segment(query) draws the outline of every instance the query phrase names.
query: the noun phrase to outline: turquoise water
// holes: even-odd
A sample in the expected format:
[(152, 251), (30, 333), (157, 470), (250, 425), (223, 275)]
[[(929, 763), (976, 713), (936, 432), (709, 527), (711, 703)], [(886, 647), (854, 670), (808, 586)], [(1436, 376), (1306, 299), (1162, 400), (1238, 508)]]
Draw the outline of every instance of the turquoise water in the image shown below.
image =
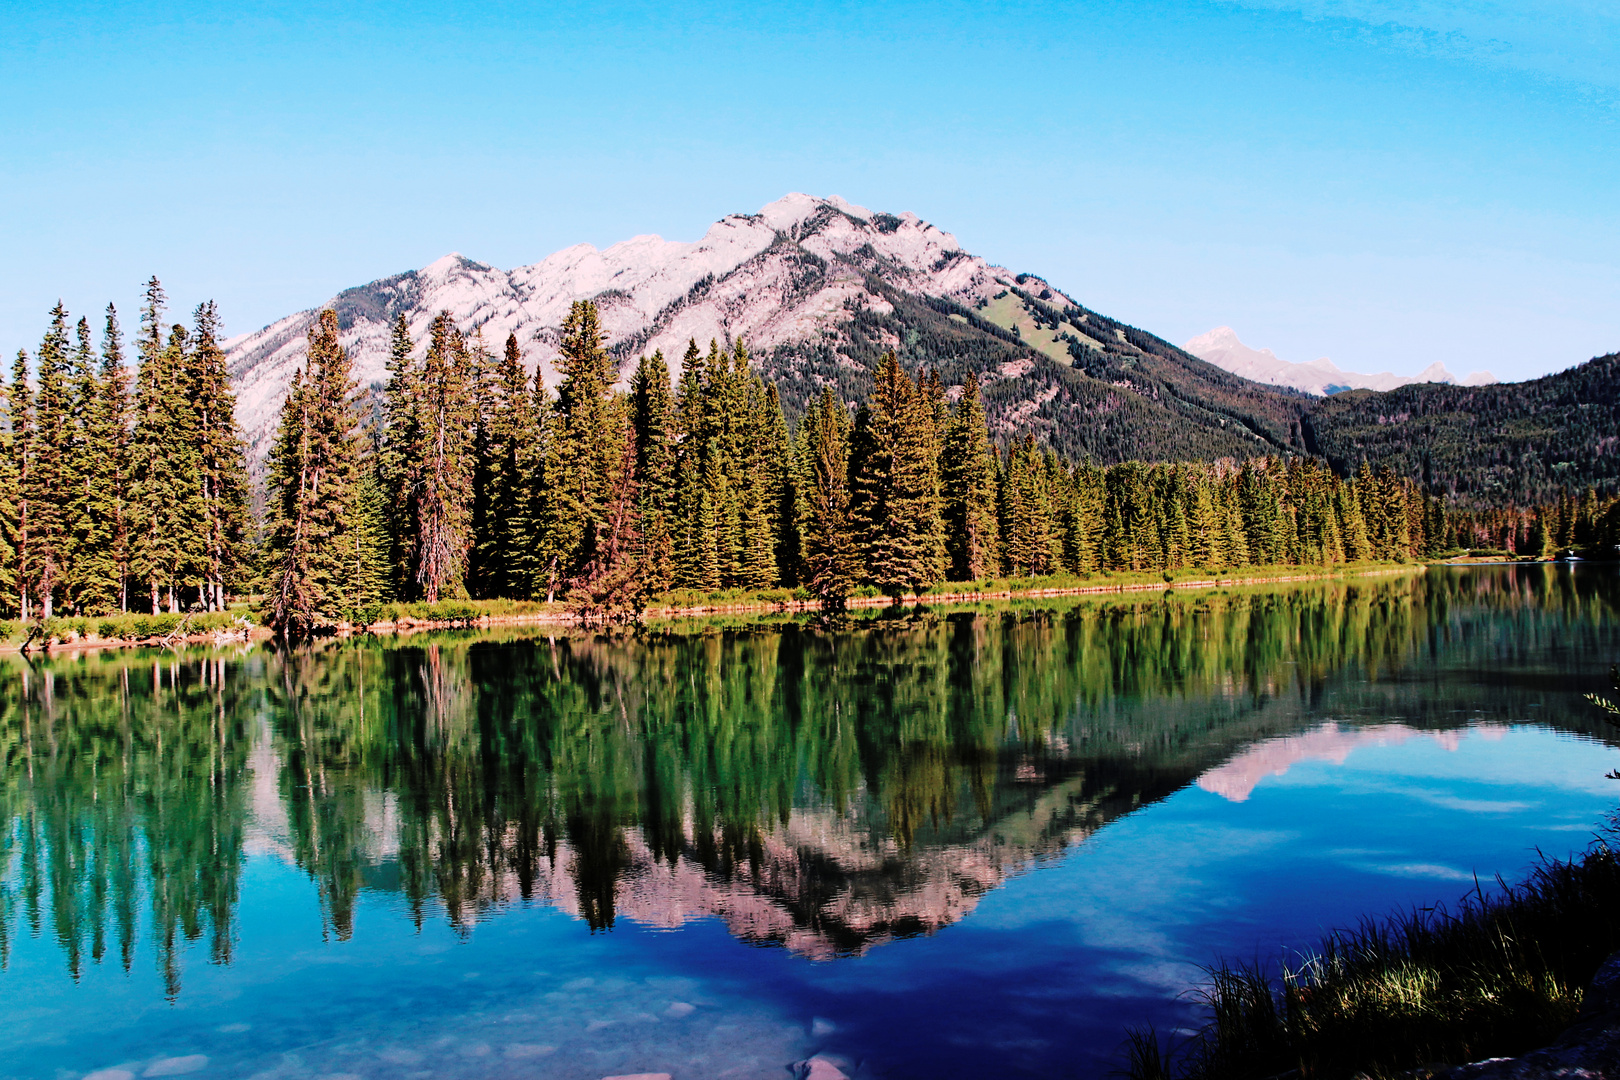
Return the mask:
[(0, 815), (4, 816), (0, 1076), (395, 1077), (789, 1077), (788, 1067), (819, 1053), (859, 1077), (1102, 1076), (1117, 1067), (1125, 1026), (1150, 1021), (1165, 1031), (1197, 1020), (1187, 990), (1218, 955), (1271, 955), (1375, 911), (1445, 901), (1586, 845), (1616, 803), (1618, 754), (1580, 693), (1604, 688), (1620, 649), (1620, 576), (1604, 568), (1502, 567), (1422, 571), (1357, 582), (870, 615), (838, 626), (782, 617), (631, 634), (464, 633), (332, 642), (288, 654), (262, 647), (90, 655), (0, 664)]

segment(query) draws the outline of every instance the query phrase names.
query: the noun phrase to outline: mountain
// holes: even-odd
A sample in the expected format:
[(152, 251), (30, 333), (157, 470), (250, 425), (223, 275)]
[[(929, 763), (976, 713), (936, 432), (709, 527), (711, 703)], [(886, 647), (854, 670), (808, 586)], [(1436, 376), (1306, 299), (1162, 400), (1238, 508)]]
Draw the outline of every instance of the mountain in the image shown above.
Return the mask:
[[(1341, 370), (1325, 357), (1306, 363), (1289, 362), (1278, 357), (1269, 349), (1255, 349), (1243, 343), (1230, 327), (1220, 326), (1189, 341), (1183, 346), (1187, 352), (1229, 372), (1257, 382), (1286, 387), (1321, 397), (1352, 389), (1389, 390), (1414, 383), (1460, 384), (1440, 361), (1430, 365), (1417, 375), (1409, 377), (1386, 372), (1372, 375)], [(1488, 371), (1475, 371), (1459, 382), (1464, 386), (1488, 385), (1497, 382)]]
[(1389, 466), (1437, 492), (1447, 492), (1474, 506), (1542, 504), (1590, 485), (1609, 495), (1620, 489), (1620, 354), (1610, 354), (1558, 373), (1525, 382), (1474, 387), (1414, 383), (1382, 394), (1356, 389), (1320, 400), (1305, 419), (1305, 439), (1309, 451), (1323, 455), (1335, 469), (1348, 473), (1364, 461)]
[[(789, 415), (830, 384), (848, 401), (864, 395), (877, 357), (893, 348), (909, 369), (938, 368), (947, 387), (959, 386), (970, 371), (980, 379), (993, 431), (1005, 438), (1029, 430), (1064, 454), (1106, 462), (1134, 458), (1240, 458), (1302, 447), (1299, 422), (1309, 399), (1237, 377), (1149, 334), (1091, 311), (1038, 277), (1011, 272), (963, 250), (952, 235), (912, 215), (874, 212), (841, 200), (793, 193), (752, 214), (727, 216), (692, 244), (643, 235), (604, 249), (580, 244), (509, 272), (452, 253), (427, 266), (344, 291), (332, 299), (360, 382), (374, 394), (383, 387), (390, 324), (403, 313), (419, 346), (435, 314), (446, 309), (493, 353), (515, 332), (531, 367), (554, 386), (558, 330), (573, 300), (595, 300), (622, 373), (642, 354), (662, 350), (676, 376), (689, 341), (744, 339), (761, 372), (780, 387)], [(252, 461), (262, 464), (282, 399), (317, 310), (311, 308), (226, 343)]]
[[(760, 372), (779, 387), (790, 418), (825, 385), (847, 400), (864, 398), (877, 358), (892, 348), (909, 369), (936, 368), (949, 389), (977, 374), (993, 432), (1004, 440), (1030, 432), (1066, 456), (1096, 461), (1243, 458), (1278, 452), (1318, 452), (1343, 472), (1368, 460), (1473, 503), (1544, 501), (1567, 489), (1620, 487), (1620, 373), (1612, 356), (1527, 383), (1472, 385), (1490, 376), (1478, 372), (1458, 386), (1438, 363), (1407, 384), (1374, 392), (1396, 376), (1343, 373), (1326, 360), (1294, 365), (1244, 345), (1229, 328), (1217, 328), (1182, 347), (1091, 310), (1038, 276), (1014, 273), (964, 250), (952, 235), (912, 215), (875, 212), (838, 199), (791, 194), (752, 214), (727, 216), (690, 244), (645, 235), (599, 250), (583, 243), (509, 272), (452, 253), (427, 266), (344, 291), (332, 299), (362, 387), (381, 392), (391, 324), (403, 313), (420, 347), (433, 316), (446, 309), (493, 353), (515, 332), (530, 364), (552, 386), (559, 328), (573, 300), (595, 300), (622, 373), (642, 354), (661, 349), (677, 377), (688, 342), (744, 340)], [(262, 466), (281, 402), (317, 308), (226, 343), (254, 468)]]

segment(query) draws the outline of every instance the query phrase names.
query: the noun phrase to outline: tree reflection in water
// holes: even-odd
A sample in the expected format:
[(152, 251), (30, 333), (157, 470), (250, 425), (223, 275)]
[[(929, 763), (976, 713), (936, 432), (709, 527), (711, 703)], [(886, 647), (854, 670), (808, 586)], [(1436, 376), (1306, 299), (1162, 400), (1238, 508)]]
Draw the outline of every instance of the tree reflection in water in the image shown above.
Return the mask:
[(661, 927), (716, 916), (738, 937), (820, 958), (857, 953), (892, 937), (931, 932), (960, 918), (1010, 873), (1060, 853), (1118, 816), (1175, 791), (1262, 738), (1386, 715), (1397, 698), (1408, 725), (1439, 731), (1487, 705), (1497, 711), (1537, 689), (1499, 675), (1412, 692), (1400, 676), (1423, 662), (1504, 673), (1513, 659), (1575, 644), (1616, 615), (1615, 577), (1535, 567), (1169, 596), (872, 614), (832, 628), (804, 618), (673, 625), (616, 634), (455, 633), (324, 642), (306, 649), (113, 653), (5, 663), (0, 691), (1, 961), (19, 932), (54, 935), (72, 977), (111, 950), (127, 970), (144, 933), (171, 997), (180, 993), (182, 945), (206, 937), (212, 962), (230, 963), (243, 863), (250, 853), (280, 856), (306, 871), (318, 891), (326, 934), (349, 938), (363, 889), (397, 891), (417, 923), (440, 914), (461, 929), (505, 903), (532, 901), (558, 906), (602, 931), (622, 916)]

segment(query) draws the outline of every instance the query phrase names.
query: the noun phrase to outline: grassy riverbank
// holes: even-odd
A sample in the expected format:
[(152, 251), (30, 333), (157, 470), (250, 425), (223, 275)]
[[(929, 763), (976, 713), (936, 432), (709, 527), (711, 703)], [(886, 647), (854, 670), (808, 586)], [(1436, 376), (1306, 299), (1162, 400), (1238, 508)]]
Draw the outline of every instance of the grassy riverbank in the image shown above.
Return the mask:
[(1266, 967), (1222, 964), (1199, 992), (1211, 1013), (1205, 1028), (1183, 1042), (1163, 1047), (1152, 1032), (1132, 1033), (1130, 1076), (1135, 1080), (1236, 1080), (1296, 1076), (1309, 1080), (1348, 1080), (1353, 1076), (1391, 1077), (1437, 1065), (1515, 1056), (1548, 1044), (1575, 1020), (1583, 990), (1605, 958), (1620, 947), (1620, 858), (1604, 843), (1572, 862), (1545, 862), (1520, 884), (1476, 893), (1453, 908), (1420, 909), (1331, 934), (1312, 953)]
[(242, 629), (241, 619), (253, 621), (247, 608), (243, 606), (226, 612), (178, 614), (161, 613), (157, 614), (124, 613), (82, 617), (55, 617), (44, 621), (0, 620), (0, 647), (15, 650), (31, 639), (37, 647), (52, 644), (123, 644), (161, 640), (172, 635), (188, 638)]
[[(945, 582), (903, 599), (908, 603), (962, 602), (1074, 594), (1196, 589), (1357, 576), (1420, 569), (1422, 564), (1360, 563), (1325, 566), (1285, 565), (1204, 571), (1193, 569), (1176, 572), (1107, 572), (1082, 576), (1063, 574), (1029, 578), (988, 578), (971, 582)], [(30, 640), (37, 646), (114, 646), (172, 640), (206, 640), (220, 631), (244, 631), (243, 618), (262, 634), (255, 604), (244, 600), (225, 613), (166, 614), (116, 614), (98, 617), (57, 617), (40, 624), (18, 620), (0, 621), (0, 651), (15, 650)], [(576, 622), (565, 602), (553, 601), (448, 599), (435, 602), (392, 602), (354, 613), (345, 630), (384, 630), (463, 625), (508, 625)], [(644, 617), (654, 619), (781, 610), (815, 610), (820, 606), (805, 589), (672, 590), (649, 597)], [(869, 586), (853, 593), (848, 603), (852, 608), (885, 607), (893, 600)]]

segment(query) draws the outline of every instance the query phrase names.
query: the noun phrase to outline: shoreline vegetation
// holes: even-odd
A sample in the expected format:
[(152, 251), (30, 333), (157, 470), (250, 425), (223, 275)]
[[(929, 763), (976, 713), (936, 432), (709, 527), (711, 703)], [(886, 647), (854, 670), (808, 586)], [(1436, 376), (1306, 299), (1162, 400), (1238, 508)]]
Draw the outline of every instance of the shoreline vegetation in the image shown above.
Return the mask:
[(1567, 861), (1545, 859), (1516, 885), (1497, 878), (1497, 891), (1477, 887), (1454, 906), (1418, 907), (1328, 933), (1313, 950), (1249, 963), (1220, 962), (1208, 970), (1208, 982), (1192, 991), (1209, 1016), (1203, 1027), (1163, 1046), (1152, 1028), (1131, 1030), (1127, 1043), (1129, 1080), (1353, 1080), (1422, 1080), (1482, 1060), (1519, 1057), (1554, 1043), (1576, 1023), (1596, 1019), (1582, 1008), (1586, 990), (1605, 962), (1620, 949), (1620, 857), (1609, 844), (1617, 825), (1614, 821), (1585, 854)]
[[(1611, 842), (1620, 837), (1620, 814), (1614, 814), (1584, 854), (1564, 861), (1542, 857), (1522, 881), (1510, 885), (1499, 875), (1490, 894), (1479, 883), (1454, 906), (1417, 907), (1327, 933), (1314, 950), (1237, 964), (1224, 959), (1207, 969), (1208, 981), (1191, 992), (1207, 1013), (1203, 1026), (1164, 1046), (1152, 1027), (1130, 1029), (1127, 1036), (1128, 1080), (1398, 1080), (1454, 1076), (1460, 1067), (1486, 1062), (1485, 1074), (1497, 1076), (1590, 1075), (1589, 1064), (1613, 1065), (1620, 1025), (1620, 956), (1620, 853)], [(1612, 728), (1620, 722), (1620, 705), (1590, 693), (1585, 697)], [(1533, 1054), (1536, 1064), (1515, 1068), (1511, 1059)], [(1620, 664), (1610, 669), (1614, 690), (1620, 695)]]
[[(1003, 600), (1217, 589), (1385, 576), (1423, 571), (1424, 564), (1369, 563), (1332, 566), (1290, 566), (1254, 567), (1218, 573), (1191, 571), (1183, 575), (1124, 573), (1089, 576), (1056, 575), (1041, 579), (988, 579), (978, 582), (950, 582), (899, 599), (902, 605), (965, 604)], [(98, 618), (59, 617), (45, 623), (0, 620), (0, 653), (39, 650), (147, 647), (271, 639), (272, 630), (249, 619), (250, 604), (226, 612), (113, 616)], [(560, 602), (443, 600), (436, 603), (394, 603), (383, 605), (369, 623), (342, 623), (331, 629), (333, 634), (406, 633), (426, 630), (533, 625), (575, 627), (595, 625)], [(733, 590), (705, 594), (681, 589), (653, 597), (640, 616), (649, 621), (729, 615), (823, 612), (822, 603), (799, 590)], [(895, 605), (895, 599), (867, 589), (845, 599), (844, 608), (879, 608)]]

